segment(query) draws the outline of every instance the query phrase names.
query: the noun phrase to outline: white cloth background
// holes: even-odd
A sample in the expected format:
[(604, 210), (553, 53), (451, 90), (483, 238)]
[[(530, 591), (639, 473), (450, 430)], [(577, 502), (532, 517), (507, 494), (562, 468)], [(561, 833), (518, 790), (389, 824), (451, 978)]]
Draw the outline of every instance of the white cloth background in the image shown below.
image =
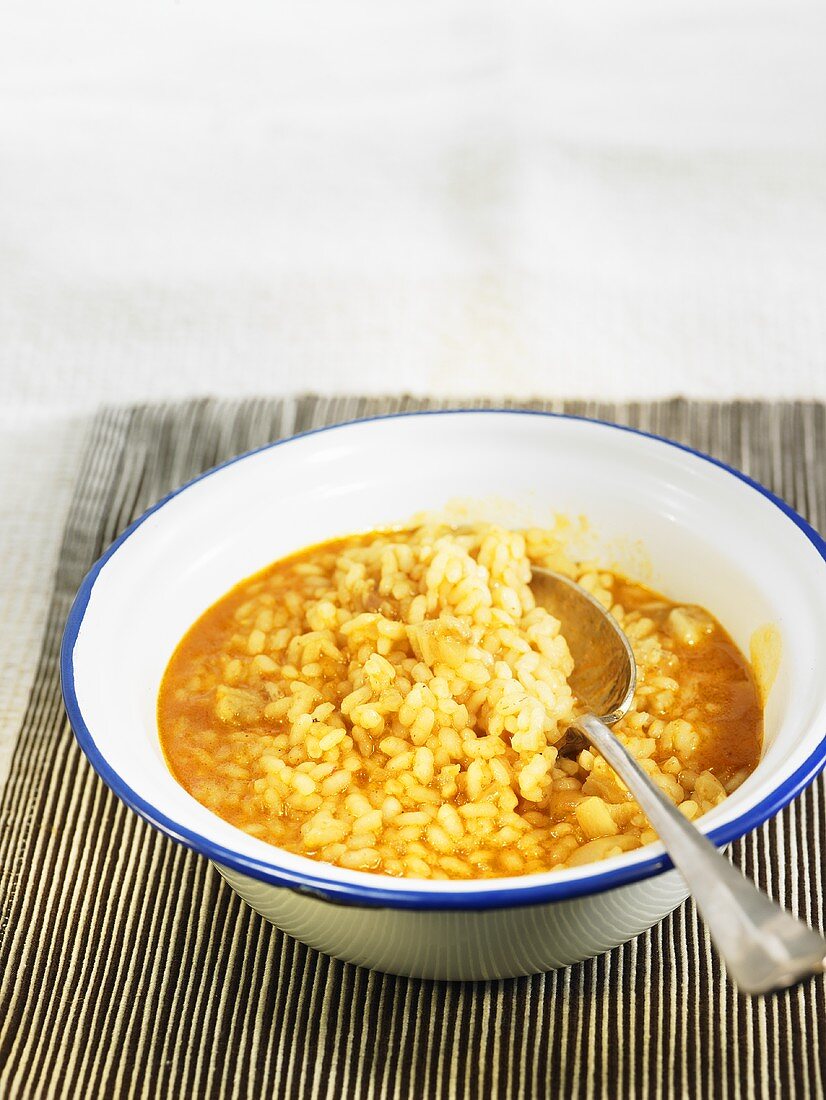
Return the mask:
[(315, 390), (655, 397), (668, 395), (826, 396), (826, 12), (821, 0), (653, 0), (556, 2), (488, 0), (308, 0), (300, 5), (159, 0), (127, 4), (8, 0), (0, 14), (0, 460), (0, 745), (10, 746), (33, 670), (20, 656), (37, 647), (55, 554), (88, 411), (100, 402), (172, 396)]

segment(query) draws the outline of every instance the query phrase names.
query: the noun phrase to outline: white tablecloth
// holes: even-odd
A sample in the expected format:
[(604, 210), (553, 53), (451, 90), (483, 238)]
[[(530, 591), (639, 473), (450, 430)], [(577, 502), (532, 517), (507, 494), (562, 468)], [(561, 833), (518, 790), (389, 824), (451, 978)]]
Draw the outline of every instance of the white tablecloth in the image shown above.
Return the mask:
[(129, 5), (10, 0), (0, 26), (0, 654), (0, 776), (27, 694), (42, 625), (56, 551), (88, 413), (97, 403), (190, 395), (297, 391), (557, 394), (618, 397), (672, 395), (826, 396), (826, 7), (818, 0), (700, 0), (560, 3), (427, 0), (417, 4), (312, 0), (300, 5), (149, 0)]

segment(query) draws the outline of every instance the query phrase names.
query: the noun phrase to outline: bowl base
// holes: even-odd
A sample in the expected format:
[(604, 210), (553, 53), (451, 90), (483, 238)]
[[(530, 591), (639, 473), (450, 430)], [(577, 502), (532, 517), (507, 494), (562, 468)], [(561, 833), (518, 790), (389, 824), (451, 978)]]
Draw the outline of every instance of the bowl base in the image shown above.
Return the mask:
[(595, 895), (518, 908), (475, 910), (415, 910), (363, 907), (331, 902), (314, 895), (271, 885), (214, 864), (224, 879), (255, 911), (283, 931), (311, 947), (349, 963), (401, 976), (441, 980), (479, 981), (512, 978), (555, 969), (604, 953), (641, 933), (666, 916), (688, 896), (684, 883), (675, 871)]

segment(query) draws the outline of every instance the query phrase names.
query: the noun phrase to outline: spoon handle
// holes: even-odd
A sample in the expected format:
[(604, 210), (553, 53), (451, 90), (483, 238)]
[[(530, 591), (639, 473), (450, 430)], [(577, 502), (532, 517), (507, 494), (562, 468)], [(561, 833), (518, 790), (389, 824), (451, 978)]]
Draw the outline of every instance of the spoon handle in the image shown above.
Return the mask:
[(786, 987), (810, 975), (826, 971), (826, 940), (804, 923), (783, 910), (744, 876), (685, 818), (602, 721), (590, 714), (577, 719), (574, 725), (618, 773), (646, 815), (686, 883), (730, 976), (745, 993), (758, 994)]

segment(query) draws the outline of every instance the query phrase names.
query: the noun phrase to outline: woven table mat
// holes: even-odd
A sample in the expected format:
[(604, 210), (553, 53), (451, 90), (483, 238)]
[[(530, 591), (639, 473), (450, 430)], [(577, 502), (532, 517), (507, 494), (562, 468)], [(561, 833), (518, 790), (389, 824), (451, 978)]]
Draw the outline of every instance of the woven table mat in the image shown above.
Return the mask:
[[(234, 453), (302, 430), (358, 416), (436, 405), (411, 399), (304, 399), (233, 402), (210, 401), (103, 411), (93, 425), (64, 540), (42, 652), (0, 811), (0, 1094), (4, 1097), (534, 1097), (823, 1097), (826, 1077), (826, 988), (822, 979), (769, 998), (742, 998), (726, 979), (690, 902), (649, 932), (604, 956), (564, 970), (516, 980), (471, 984), (409, 980), (366, 971), (323, 956), (271, 927), (239, 900), (206, 861), (162, 836), (120, 803), (96, 777), (74, 742), (60, 699), (58, 645), (72, 597), (91, 563), (129, 522), (170, 489)], [(818, 404), (694, 403), (679, 400), (654, 404), (537, 403), (527, 405), (623, 422), (689, 443), (745, 470), (791, 502), (816, 526), (826, 520), (826, 407)], [(821, 780), (774, 820), (733, 846), (733, 858), (768, 892), (821, 929), (824, 924), (824, 788)]]

